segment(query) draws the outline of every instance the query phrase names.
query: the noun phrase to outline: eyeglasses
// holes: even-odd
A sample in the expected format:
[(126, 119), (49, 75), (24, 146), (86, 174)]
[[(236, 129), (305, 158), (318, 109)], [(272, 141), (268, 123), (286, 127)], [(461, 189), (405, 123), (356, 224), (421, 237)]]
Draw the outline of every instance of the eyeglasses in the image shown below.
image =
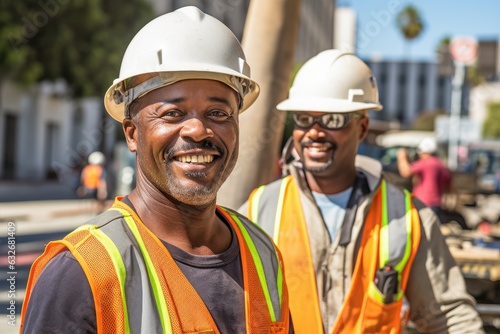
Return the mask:
[(331, 130), (341, 129), (347, 126), (352, 119), (365, 117), (364, 115), (359, 113), (325, 113), (319, 116), (313, 116), (309, 114), (305, 113), (297, 113), (299, 112), (293, 114), (293, 119), (294, 123), (297, 127), (306, 129), (311, 127), (317, 122), (324, 128)]

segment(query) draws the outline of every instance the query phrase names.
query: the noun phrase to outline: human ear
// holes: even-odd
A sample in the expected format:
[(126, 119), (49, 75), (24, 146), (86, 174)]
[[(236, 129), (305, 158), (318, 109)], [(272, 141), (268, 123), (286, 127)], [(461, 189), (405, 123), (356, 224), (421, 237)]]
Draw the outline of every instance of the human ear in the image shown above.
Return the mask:
[(131, 152), (136, 152), (137, 150), (137, 127), (135, 123), (129, 118), (125, 118), (122, 123), (122, 126), (127, 144), (128, 147)]
[(366, 117), (361, 118), (359, 122), (360, 130), (359, 137), (359, 141), (360, 141), (364, 140), (368, 133), (369, 123), (369, 118), (365, 116)]

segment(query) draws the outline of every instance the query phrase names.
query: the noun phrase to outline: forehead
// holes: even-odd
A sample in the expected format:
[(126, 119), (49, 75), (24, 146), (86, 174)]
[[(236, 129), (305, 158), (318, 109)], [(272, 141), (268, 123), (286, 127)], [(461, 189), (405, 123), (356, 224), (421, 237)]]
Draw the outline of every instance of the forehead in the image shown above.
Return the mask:
[(221, 82), (207, 79), (190, 79), (176, 82), (170, 85), (156, 89), (135, 100), (136, 104), (136, 112), (148, 106), (156, 103), (163, 102), (179, 105), (183, 103), (223, 103), (234, 109), (238, 109), (238, 95), (235, 90)]

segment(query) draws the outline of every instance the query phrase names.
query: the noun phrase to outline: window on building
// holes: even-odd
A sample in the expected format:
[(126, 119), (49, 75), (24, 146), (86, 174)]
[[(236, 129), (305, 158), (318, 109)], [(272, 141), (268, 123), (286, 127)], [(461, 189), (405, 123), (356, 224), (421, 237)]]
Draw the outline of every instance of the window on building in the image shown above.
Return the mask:
[(446, 87), (445, 77), (443, 76), (439, 76), (438, 78), (437, 85), (436, 104), (437, 108), (443, 108), (444, 110), (445, 106), (444, 100), (445, 98), (445, 85)]
[(15, 178), (16, 164), (16, 153), (18, 150), (17, 144), (18, 122), (18, 116), (11, 114), (6, 114), (4, 120), (4, 136), (3, 141), (4, 145), (3, 150), (3, 178), (7, 179), (11, 179)]

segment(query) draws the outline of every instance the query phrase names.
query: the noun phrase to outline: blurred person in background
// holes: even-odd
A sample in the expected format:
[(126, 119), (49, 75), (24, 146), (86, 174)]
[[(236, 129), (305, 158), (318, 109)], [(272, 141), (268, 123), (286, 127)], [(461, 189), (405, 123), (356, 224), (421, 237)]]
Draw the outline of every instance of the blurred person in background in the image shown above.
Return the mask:
[(68, 235), (62, 240), (49, 243), (44, 253), (32, 266), (23, 306), (21, 332), (26, 333), (238, 333), (293, 333), (290, 323), (287, 292), (280, 254), (270, 237), (249, 220), (233, 211), (216, 205), (217, 192), (234, 167), (238, 156), (239, 114), (249, 107), (258, 96), (259, 87), (250, 77), (250, 70), (239, 41), (223, 23), (193, 7), (185, 7), (154, 19), (139, 31), (129, 45), (123, 58), (120, 74), (105, 94), (105, 108), (113, 118), (122, 123), (128, 148), (136, 154), (137, 175), (135, 188), (126, 197), (117, 197), (111, 208)]
[(296, 333), (401, 333), (409, 318), (419, 330), (425, 333), (483, 333), (482, 322), (475, 308), (475, 301), (467, 292), (462, 274), (451, 255), (439, 228), (439, 224), (435, 213), (407, 192), (386, 181), (382, 174), (382, 166), (378, 161), (357, 154), (359, 144), (367, 135), (370, 120), (368, 111), (381, 109), (376, 81), (367, 65), (355, 55), (337, 50), (326, 50), (307, 61), (299, 70), (289, 91), (289, 98), (277, 105), (277, 109), (293, 113), (294, 126), (291, 145), (284, 149), (283, 161), (288, 161), (283, 178), (255, 189), (239, 211), (247, 215), (272, 235), (283, 255), (286, 279), (290, 298), (290, 308)]
[(436, 213), (441, 223), (446, 223), (452, 220), (457, 222), (463, 229), (469, 229), (463, 217), (457, 212), (452, 212), (443, 207), (443, 197), (445, 193), (451, 193), (454, 191), (451, 171), (445, 166), (437, 156), (437, 144), (435, 139), (430, 138), (426, 138), (419, 143), (416, 150), (418, 157), (416, 161), (410, 163), (406, 149), (402, 148), (398, 150), (397, 157), (397, 163), (399, 172), (401, 176), (406, 178), (413, 177), (413, 187), (412, 194), (429, 207)]
[(103, 153), (98, 151), (95, 151), (90, 154), (88, 158), (88, 163), (82, 170), (80, 180), (80, 185), (77, 190), (78, 196), (82, 198), (91, 199), (95, 200), (97, 204), (97, 208), (96, 209), (98, 213), (102, 212), (105, 208), (105, 204), (108, 194), (107, 175), (104, 167), (105, 161), (105, 157)]

